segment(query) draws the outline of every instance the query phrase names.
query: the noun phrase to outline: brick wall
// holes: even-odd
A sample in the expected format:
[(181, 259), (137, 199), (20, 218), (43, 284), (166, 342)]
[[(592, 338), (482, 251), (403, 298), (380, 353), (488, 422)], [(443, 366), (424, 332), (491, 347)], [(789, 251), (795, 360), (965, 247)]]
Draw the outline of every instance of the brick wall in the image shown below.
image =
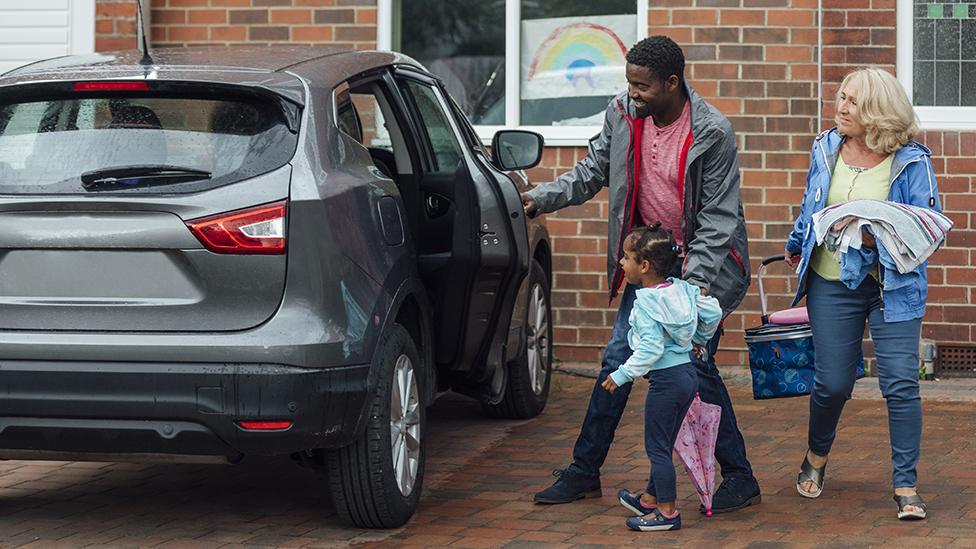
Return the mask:
[[(976, 132), (940, 131), (926, 131), (915, 138), (931, 149), (944, 212), (955, 222), (947, 244), (934, 257), (928, 270), (930, 287), (927, 312), (923, 324), (923, 336), (939, 342), (976, 343), (976, 254), (972, 250), (976, 244), (976, 149)], [(896, 59), (895, 0), (824, 0), (824, 97), (833, 99), (842, 76), (853, 69), (870, 63), (895, 73)], [(832, 104), (827, 104), (824, 112), (828, 125), (833, 114)]]
[(96, 36), (95, 47), (96, 51), (108, 51), (134, 48), (136, 44), (136, 18), (137, 14), (136, 3), (131, 0), (96, 0)]
[[(804, 188), (811, 141), (817, 130), (817, 0), (665, 0), (652, 3), (648, 16), (649, 34), (667, 34), (683, 46), (687, 61), (686, 76), (693, 87), (729, 117), (737, 132), (742, 174), (742, 188), (754, 271), (760, 257), (781, 252), (792, 221), (792, 204), (798, 204)], [(606, 196), (582, 208), (568, 209), (549, 216), (556, 254), (554, 294), (557, 356), (565, 360), (597, 360), (615, 316), (615, 308), (607, 308), (604, 260), (606, 232)], [(758, 296), (754, 286), (737, 313), (725, 320), (726, 333), (718, 361), (724, 364), (742, 364), (747, 361), (742, 329), (758, 323)], [(546, 155), (551, 165), (534, 171), (533, 180), (545, 181), (569, 166), (584, 150), (562, 149)], [(783, 308), (786, 294), (794, 289), (788, 276), (767, 277), (766, 286), (774, 295), (771, 304)]]
[(375, 0), (154, 0), (152, 10), (153, 40), (156, 45), (172, 45), (262, 43), (328, 43), (363, 49), (375, 48), (376, 30), (376, 13)]
[[(144, 0), (143, 5), (150, 10), (152, 44), (157, 47), (215, 44), (329, 43), (362, 49), (374, 48), (376, 43), (376, 0)], [(96, 49), (100, 51), (130, 48), (135, 46), (135, 0), (97, 0), (97, 33)]]
[[(692, 86), (727, 115), (737, 131), (742, 172), (742, 188), (754, 272), (761, 257), (781, 252), (798, 211), (809, 163), (809, 149), (818, 130), (832, 127), (833, 101), (839, 82), (848, 71), (871, 64), (895, 71), (895, 0), (823, 0), (823, 118), (817, 125), (817, 0), (666, 0), (652, 3), (648, 18), (649, 34), (668, 34), (683, 46), (688, 62), (687, 75)], [(971, 250), (976, 242), (976, 132), (927, 132), (917, 138), (931, 148), (944, 209), (956, 224), (947, 244), (931, 261), (928, 309), (922, 335), (940, 342), (976, 343), (976, 254)], [(605, 194), (582, 207), (568, 209), (549, 216), (555, 251), (556, 356), (564, 360), (598, 361), (616, 311), (606, 307), (604, 264), (607, 207)], [(754, 283), (742, 307), (725, 321), (727, 333), (718, 360), (720, 364), (744, 364), (748, 362), (742, 328), (758, 325), (759, 296)], [(782, 265), (771, 268), (765, 280), (772, 310), (787, 307), (795, 289), (795, 279)], [(567, 169), (586, 150), (565, 148), (547, 151), (543, 167), (533, 171), (533, 180), (545, 181)]]
[[(730, 118), (738, 133), (743, 195), (755, 270), (760, 257), (781, 252), (805, 184), (811, 142), (819, 129), (832, 126), (832, 101), (839, 81), (850, 69), (874, 63), (895, 70), (895, 0), (823, 0), (823, 95), (825, 99), (822, 122), (817, 124), (817, 0), (654, 0), (647, 16), (650, 34), (669, 34), (684, 47), (688, 61), (687, 75), (692, 85)], [(375, 0), (152, 0), (152, 38), (155, 45), (315, 42), (339, 43), (356, 49), (375, 46)], [(957, 224), (947, 246), (938, 253), (930, 268), (930, 301), (923, 334), (940, 342), (976, 342), (976, 251), (976, 218), (976, 132), (925, 132), (919, 139), (932, 149), (944, 207)], [(607, 204), (604, 192), (588, 203), (547, 216), (554, 243), (554, 288), (556, 356), (563, 360), (598, 361), (616, 310), (607, 306), (605, 270)], [(103, 50), (134, 46), (134, 9), (130, 0), (98, 0), (98, 49)], [(718, 361), (723, 364), (744, 364), (747, 360), (742, 329), (758, 323), (758, 296), (754, 285), (739, 311), (726, 320), (727, 333)], [(547, 148), (542, 165), (531, 171), (533, 181), (547, 181), (571, 167), (586, 151), (582, 148)], [(785, 308), (794, 289), (794, 281), (782, 266), (767, 278), (771, 309)]]

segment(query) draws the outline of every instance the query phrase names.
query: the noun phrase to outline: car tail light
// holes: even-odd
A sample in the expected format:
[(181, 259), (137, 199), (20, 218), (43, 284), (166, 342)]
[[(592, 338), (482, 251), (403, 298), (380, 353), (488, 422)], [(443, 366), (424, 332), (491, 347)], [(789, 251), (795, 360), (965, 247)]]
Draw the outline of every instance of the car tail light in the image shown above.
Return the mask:
[(250, 431), (279, 431), (288, 429), (294, 424), (290, 421), (239, 421), (238, 424), (242, 429)]
[(285, 233), (287, 209), (287, 200), (278, 202), (186, 221), (186, 225), (207, 249), (215, 253), (228, 254), (264, 254), (270, 255), (286, 253), (286, 238)]
[(100, 91), (145, 91), (149, 90), (149, 86), (147, 82), (141, 81), (96, 81), (92, 82), (77, 82), (72, 85), (75, 92)]

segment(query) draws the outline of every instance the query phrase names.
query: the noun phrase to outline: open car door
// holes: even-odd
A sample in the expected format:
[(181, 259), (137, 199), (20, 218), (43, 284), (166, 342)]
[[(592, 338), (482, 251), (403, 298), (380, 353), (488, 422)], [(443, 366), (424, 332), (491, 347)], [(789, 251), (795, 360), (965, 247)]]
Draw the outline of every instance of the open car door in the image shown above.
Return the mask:
[(435, 358), (454, 390), (493, 403), (502, 397), (505, 385), (505, 345), (519, 284), (530, 268), (525, 218), (517, 188), (507, 177), (491, 167), (481, 145), (473, 140), (466, 120), (454, 117), (449, 98), (436, 80), (422, 73), (406, 69), (397, 69), (395, 77), (411, 120), (423, 167), (419, 179), (421, 206), (412, 218), (420, 271), (433, 301), (436, 341)]

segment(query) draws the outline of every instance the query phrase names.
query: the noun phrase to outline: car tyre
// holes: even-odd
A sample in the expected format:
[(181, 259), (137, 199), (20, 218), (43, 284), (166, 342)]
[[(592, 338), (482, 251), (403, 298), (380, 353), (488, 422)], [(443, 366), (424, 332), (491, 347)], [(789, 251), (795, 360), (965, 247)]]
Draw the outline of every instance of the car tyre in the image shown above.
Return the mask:
[(348, 523), (361, 528), (393, 528), (405, 524), (416, 510), (422, 487), (425, 459), (426, 410), (423, 402), (422, 365), (416, 345), (408, 331), (395, 323), (385, 335), (377, 352), (377, 382), (372, 394), (366, 428), (358, 440), (348, 446), (325, 452), (325, 462), (334, 505), (341, 518)]
[(552, 370), (552, 319), (551, 298), (548, 278), (544, 269), (538, 261), (532, 260), (528, 284), (529, 296), (525, 322), (526, 342), (524, 349), (520, 356), (508, 364), (508, 380), (505, 393), (501, 401), (496, 404), (483, 404), (484, 410), (490, 417), (509, 419), (525, 419), (535, 417), (541, 413), (546, 405), (549, 393)]

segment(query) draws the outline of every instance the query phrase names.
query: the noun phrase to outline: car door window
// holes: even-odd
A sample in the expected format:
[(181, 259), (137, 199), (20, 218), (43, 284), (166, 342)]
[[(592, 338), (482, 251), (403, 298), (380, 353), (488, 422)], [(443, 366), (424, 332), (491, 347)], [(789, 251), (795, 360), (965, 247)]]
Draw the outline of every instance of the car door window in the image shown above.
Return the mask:
[(438, 96), (432, 87), (413, 81), (407, 81), (406, 86), (413, 98), (422, 120), (422, 130), (426, 133), (431, 149), (433, 165), (430, 170), (434, 173), (454, 173), (462, 157), (460, 146), (453, 128)]
[(362, 123), (359, 114), (359, 110), (353, 100), (347, 86), (343, 89), (337, 89), (334, 95), (335, 106), (336, 110), (336, 121), (338, 129), (360, 143), (365, 144), (364, 139)]
[(400, 183), (400, 175), (414, 173), (411, 151), (403, 130), (398, 121), (398, 117), (388, 88), (380, 75), (372, 75), (363, 80), (350, 83), (343, 83), (333, 90), (333, 107), (335, 111), (336, 125), (339, 130), (367, 148), (375, 165), (383, 175)]
[(456, 101), (450, 95), (446, 95), (448, 102), (448, 106), (460, 130), (466, 146), (470, 149), (479, 150), (486, 152), (482, 143), (476, 132), (467, 118), (462, 112)]

